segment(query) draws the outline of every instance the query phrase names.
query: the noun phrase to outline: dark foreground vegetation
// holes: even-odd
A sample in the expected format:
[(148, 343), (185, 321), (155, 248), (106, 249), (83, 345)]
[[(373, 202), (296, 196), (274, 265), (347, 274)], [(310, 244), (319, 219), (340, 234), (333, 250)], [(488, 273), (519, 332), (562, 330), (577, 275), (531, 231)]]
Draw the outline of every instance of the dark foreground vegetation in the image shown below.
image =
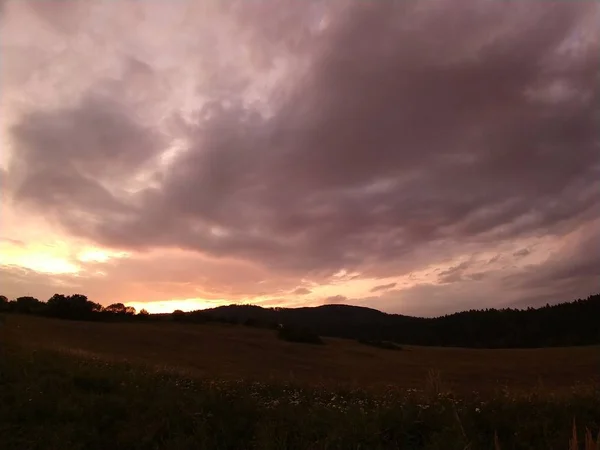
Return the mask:
[(277, 329), (282, 325), (289, 330), (303, 330), (314, 335), (347, 338), (364, 341), (394, 342), (400, 344), (479, 348), (522, 348), (589, 345), (600, 343), (600, 294), (583, 299), (540, 308), (471, 310), (435, 318), (421, 318), (383, 313), (374, 309), (344, 305), (326, 305), (319, 307), (293, 308), (265, 308), (249, 305), (230, 305), (207, 310), (190, 312), (176, 311), (172, 314), (148, 314), (144, 309), (138, 313), (132, 308), (119, 303), (105, 307), (90, 301), (83, 295), (64, 295), (56, 294), (45, 303), (31, 297), (21, 297), (11, 301), (0, 295), (0, 311), (68, 319), (95, 321), (173, 321), (187, 323), (221, 322), (247, 325), (253, 327)]
[(313, 333), (308, 330), (300, 328), (293, 328), (289, 327), (281, 326), (278, 331), (278, 338), (285, 341), (291, 342), (311, 344), (322, 345), (324, 344), (323, 340), (317, 335)]
[[(322, 338), (327, 345), (300, 345), (275, 338), (276, 331), (214, 322), (201, 326), (170, 321), (129, 323), (124, 321), (100, 322), (60, 320), (18, 314), (0, 316), (0, 446), (1, 450), (126, 449), (208, 449), (324, 449), (521, 450), (599, 450), (595, 445), (583, 446), (586, 429), (596, 442), (600, 425), (600, 347), (487, 350), (404, 346), (402, 351), (391, 351), (345, 339)], [(573, 422), (577, 424), (577, 446), (571, 443)]]
[[(433, 373), (423, 381), (421, 390), (403, 390), (392, 387), (376, 393), (366, 390), (243, 381), (223, 381), (194, 378), (180, 373), (79, 355), (4, 346), (1, 351), (0, 392), (0, 443), (3, 450), (121, 449), (125, 450), (146, 449), (211, 449), (287, 449), (388, 449), (471, 450), (486, 449), (521, 450), (584, 449), (586, 428), (588, 433), (588, 450), (597, 450), (589, 438), (596, 440), (600, 427), (600, 390), (591, 387), (575, 389), (568, 394), (557, 395), (541, 390), (515, 396), (508, 390), (486, 395), (459, 396), (444, 390), (441, 380)], [(573, 422), (577, 425), (576, 437), (581, 446), (573, 445)]]
[(359, 339), (358, 342), (364, 345), (366, 345), (382, 349), (391, 350), (402, 350), (402, 347), (393, 342), (387, 341), (375, 340)]

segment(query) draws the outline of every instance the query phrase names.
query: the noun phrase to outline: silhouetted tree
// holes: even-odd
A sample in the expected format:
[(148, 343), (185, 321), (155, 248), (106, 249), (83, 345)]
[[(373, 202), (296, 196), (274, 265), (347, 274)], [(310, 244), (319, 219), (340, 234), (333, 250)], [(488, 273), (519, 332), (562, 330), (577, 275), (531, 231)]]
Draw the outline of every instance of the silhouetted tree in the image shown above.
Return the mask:
[(133, 320), (135, 315), (135, 308), (126, 306), (122, 303), (115, 303), (103, 308), (101, 316), (103, 320), (115, 321), (128, 320)]
[(126, 308), (124, 304), (122, 303), (114, 303), (104, 308), (104, 311), (115, 314), (125, 314)]
[(53, 317), (76, 320), (93, 320), (102, 310), (102, 305), (89, 301), (85, 295), (77, 294), (66, 296), (62, 294), (54, 294), (47, 302), (46, 314)]
[(24, 296), (16, 299), (15, 302), (15, 311), (19, 313), (26, 314), (36, 314), (41, 312), (44, 307), (44, 303), (36, 298), (29, 296)]
[(174, 321), (184, 321), (186, 316), (186, 314), (184, 311), (180, 310), (175, 310), (171, 315)]

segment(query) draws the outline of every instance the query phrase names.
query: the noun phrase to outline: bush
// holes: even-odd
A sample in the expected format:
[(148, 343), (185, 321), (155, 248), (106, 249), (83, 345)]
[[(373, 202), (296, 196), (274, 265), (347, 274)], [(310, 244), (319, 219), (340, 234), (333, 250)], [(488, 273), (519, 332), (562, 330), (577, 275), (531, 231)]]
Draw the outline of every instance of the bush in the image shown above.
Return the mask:
[(312, 344), (323, 345), (324, 343), (320, 337), (316, 334), (308, 330), (299, 328), (284, 327), (280, 327), (278, 331), (278, 337), (279, 339), (291, 342)]
[(186, 314), (184, 311), (180, 310), (176, 310), (171, 313), (171, 316), (174, 321), (179, 321), (177, 322), (184, 321), (186, 318)]
[(243, 323), (244, 326), (267, 329), (278, 329), (278, 324), (270, 321), (253, 318), (247, 318)]
[(390, 341), (380, 340), (374, 340), (360, 339), (357, 341), (361, 344), (388, 350), (402, 350), (402, 347), (395, 343)]

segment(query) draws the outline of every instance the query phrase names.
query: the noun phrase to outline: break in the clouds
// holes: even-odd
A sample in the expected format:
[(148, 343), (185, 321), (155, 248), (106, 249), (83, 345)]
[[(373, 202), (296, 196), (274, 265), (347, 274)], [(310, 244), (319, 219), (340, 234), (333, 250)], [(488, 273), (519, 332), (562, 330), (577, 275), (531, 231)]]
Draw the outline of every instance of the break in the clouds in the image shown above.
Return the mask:
[[(3, 202), (13, 215), (34, 216), (63, 237), (129, 255), (111, 264), (128, 269), (99, 269), (85, 262), (78, 265), (78, 287), (109, 301), (104, 289), (117, 290), (120, 301), (190, 298), (311, 304), (342, 301), (416, 314), (438, 314), (464, 308), (547, 303), (592, 293), (600, 276), (598, 221), (600, 210), (600, 9), (596, 2), (485, 1), (321, 2), (232, 0), (208, 2), (7, 2), (3, 8), (2, 53), (4, 151)], [(40, 278), (4, 265), (16, 287)], [(5, 239), (23, 240), (16, 227), (2, 233)], [(92, 273), (103, 270), (103, 282)]]

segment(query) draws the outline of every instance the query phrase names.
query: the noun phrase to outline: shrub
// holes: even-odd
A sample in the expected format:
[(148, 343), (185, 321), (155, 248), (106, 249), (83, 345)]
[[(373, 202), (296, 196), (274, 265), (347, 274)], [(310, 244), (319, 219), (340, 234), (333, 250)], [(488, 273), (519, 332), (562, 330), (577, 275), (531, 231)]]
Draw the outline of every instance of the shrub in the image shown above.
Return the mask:
[(278, 324), (267, 320), (263, 320), (254, 318), (247, 318), (243, 323), (243, 325), (251, 327), (269, 329), (278, 329)]
[(316, 334), (306, 329), (298, 328), (287, 327), (281, 326), (278, 331), (278, 337), (279, 339), (291, 342), (300, 343), (315, 344), (320, 345), (324, 344), (321, 338)]
[(180, 310), (176, 310), (171, 313), (171, 316), (174, 321), (184, 321), (186, 318), (186, 314), (184, 311)]
[(390, 341), (380, 340), (376, 340), (360, 339), (357, 341), (361, 344), (379, 348), (389, 350), (402, 350), (402, 347), (395, 343)]

